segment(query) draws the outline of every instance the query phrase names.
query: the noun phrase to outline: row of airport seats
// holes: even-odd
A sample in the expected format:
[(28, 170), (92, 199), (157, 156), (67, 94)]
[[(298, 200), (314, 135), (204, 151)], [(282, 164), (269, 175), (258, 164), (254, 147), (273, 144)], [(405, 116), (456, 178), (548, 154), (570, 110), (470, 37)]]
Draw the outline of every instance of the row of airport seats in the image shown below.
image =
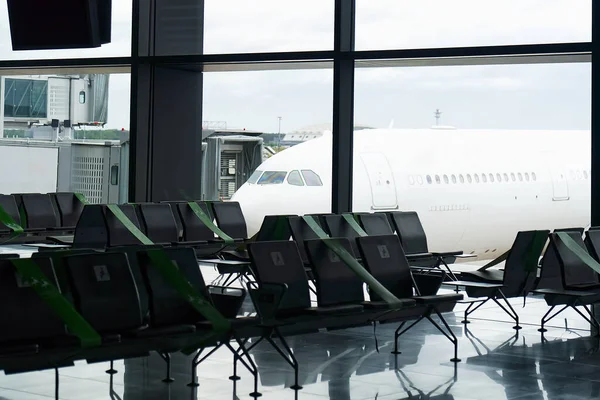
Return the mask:
[[(58, 192), (56, 193), (27, 193), (0, 195), (0, 206), (11, 219), (23, 228), (27, 236), (45, 236), (73, 232), (83, 209), (84, 204), (76, 194), (71, 192)], [(13, 232), (9, 227), (3, 224), (0, 228), (0, 236), (8, 236)]]
[[(370, 290), (368, 299), (364, 297), (362, 280), (328, 250), (328, 241), (338, 241), (332, 238), (307, 240), (303, 243), (287, 240), (245, 241), (255, 281), (247, 286), (258, 316), (238, 316), (246, 290), (206, 286), (198, 263), (196, 246), (180, 241), (165, 243), (170, 237), (162, 236), (163, 219), (150, 215), (157, 210), (172, 210), (172, 204), (150, 206), (122, 205), (118, 208), (132, 220), (141, 212), (142, 222), (138, 219), (137, 226), (163, 244), (143, 245), (131, 240), (132, 230), (106, 205), (85, 205), (76, 229), (73, 248), (64, 250), (51, 249), (34, 254), (32, 258), (47, 279), (77, 311), (102, 337), (101, 345), (84, 348), (36, 291), (35, 285), (22, 278), (13, 259), (0, 259), (0, 316), (11, 328), (0, 331), (0, 368), (9, 373), (66, 366), (79, 359), (95, 362), (142, 356), (151, 351), (159, 352), (167, 361), (167, 373), (170, 365), (169, 353), (192, 347), (213, 328), (188, 302), (159, 271), (149, 252), (161, 248), (199, 294), (229, 320), (230, 329), (202, 347), (226, 345), (233, 352), (234, 362), (241, 361), (257, 377), (257, 370), (247, 352), (264, 339), (280, 350), (273, 338), (278, 337), (281, 341), (285, 358), (290, 360), (296, 374), (296, 390), (299, 365), (285, 340), (287, 336), (327, 329), (340, 329), (374, 323), (400, 323), (396, 336), (396, 351), (398, 337), (411, 327), (402, 330), (405, 321), (427, 319), (450, 338), (454, 345), (454, 361), (458, 361), (457, 340), (441, 314), (452, 310), (462, 294), (420, 296), (415, 289), (409, 265), (398, 236), (362, 236), (355, 239), (361, 261), (370, 274), (399, 300), (393, 302), (383, 301), (380, 292)], [(301, 246), (310, 259), (317, 290), (317, 305), (311, 303), (305, 264), (300, 253)], [(351, 240), (340, 241), (346, 252), (353, 252)], [(203, 359), (198, 351), (192, 367), (192, 372)], [(80, 235), (85, 236), (93, 250), (77, 240)], [(444, 327), (439, 325), (431, 316), (437, 316)], [(183, 219), (183, 231), (190, 220)], [(238, 349), (232, 349), (231, 341), (237, 343)]]
[[(515, 329), (520, 329), (518, 315), (506, 299), (534, 294), (542, 295), (550, 309), (541, 319), (539, 331), (545, 332), (547, 323), (565, 310), (571, 308), (594, 327), (597, 335), (600, 330), (600, 326), (589, 306), (600, 302), (600, 264), (592, 268), (594, 263), (600, 263), (600, 226), (587, 229), (581, 228), (558, 229), (553, 231), (546, 230), (524, 231), (518, 233), (509, 251), (501, 258), (506, 260), (502, 270), (483, 267), (477, 271), (460, 273), (460, 281), (444, 283), (464, 287), (468, 296), (472, 298), (483, 298), (483, 300), (475, 300), (465, 311), (464, 323), (468, 323), (468, 315), (485, 302), (491, 300), (497, 303), (516, 322)], [(551, 314), (557, 306), (563, 306), (558, 312)], [(506, 309), (498, 301), (505, 300)], [(489, 265), (500, 265), (493, 260)]]

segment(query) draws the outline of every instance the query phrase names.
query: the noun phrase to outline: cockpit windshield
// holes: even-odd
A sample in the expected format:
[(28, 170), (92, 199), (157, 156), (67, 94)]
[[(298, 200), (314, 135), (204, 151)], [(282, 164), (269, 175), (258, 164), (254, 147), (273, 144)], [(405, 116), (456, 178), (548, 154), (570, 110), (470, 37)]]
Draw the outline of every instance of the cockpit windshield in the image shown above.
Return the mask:
[(265, 171), (264, 173), (257, 182), (257, 184), (262, 185), (277, 184), (281, 184), (284, 182), (287, 172), (285, 171)]

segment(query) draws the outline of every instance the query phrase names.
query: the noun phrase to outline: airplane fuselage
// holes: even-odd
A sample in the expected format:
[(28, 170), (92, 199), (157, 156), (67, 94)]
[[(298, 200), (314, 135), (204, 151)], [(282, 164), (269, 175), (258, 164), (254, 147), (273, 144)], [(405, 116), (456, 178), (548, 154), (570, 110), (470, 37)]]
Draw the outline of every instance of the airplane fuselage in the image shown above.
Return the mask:
[[(509, 248), (519, 230), (560, 228), (589, 225), (590, 216), (590, 131), (522, 131), (431, 129), (397, 130), (356, 130), (354, 141), (353, 211), (370, 212), (397, 210), (417, 210), (427, 235), (430, 249), (437, 251), (461, 249), (467, 253), (477, 253), (480, 258), (491, 258)], [(288, 174), (283, 182), (261, 184), (248, 182), (241, 187), (232, 200), (239, 201), (246, 216), (250, 235), (258, 230), (264, 215), (323, 213), (331, 210), (331, 135), (324, 136), (290, 148), (268, 159), (259, 167), (258, 171), (280, 171)], [(322, 186), (306, 186), (306, 180), (289, 184), (290, 171), (314, 171), (322, 181)]]

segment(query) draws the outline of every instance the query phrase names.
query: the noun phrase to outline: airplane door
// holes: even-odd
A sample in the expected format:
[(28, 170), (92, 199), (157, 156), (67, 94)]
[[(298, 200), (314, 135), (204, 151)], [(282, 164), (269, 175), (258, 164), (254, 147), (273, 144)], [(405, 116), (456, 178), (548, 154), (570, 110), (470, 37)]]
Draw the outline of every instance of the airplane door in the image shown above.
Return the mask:
[(556, 156), (555, 153), (548, 153), (544, 153), (546, 164), (550, 173), (552, 182), (553, 192), (553, 201), (565, 201), (570, 199), (568, 186), (567, 175), (559, 156)]
[(367, 173), (370, 183), (372, 198), (372, 209), (393, 209), (398, 207), (396, 188), (393, 174), (389, 163), (385, 155), (381, 153), (374, 153), (362, 153), (360, 156)]

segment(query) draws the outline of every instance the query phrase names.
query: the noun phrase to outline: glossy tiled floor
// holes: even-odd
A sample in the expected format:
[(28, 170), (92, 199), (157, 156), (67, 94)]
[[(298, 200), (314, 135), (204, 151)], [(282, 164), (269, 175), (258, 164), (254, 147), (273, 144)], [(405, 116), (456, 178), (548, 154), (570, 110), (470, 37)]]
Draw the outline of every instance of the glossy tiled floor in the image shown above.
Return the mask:
[[(292, 337), (288, 340), (300, 364), (300, 381), (304, 388), (297, 392), (289, 388), (294, 383), (292, 370), (269, 345), (259, 345), (253, 353), (254, 360), (259, 367), (259, 388), (263, 399), (328, 399), (345, 400), (376, 399), (464, 399), (503, 400), (566, 399), (570, 400), (600, 398), (600, 371), (599, 340), (590, 336), (587, 324), (573, 312), (566, 313), (552, 322), (543, 340), (537, 329), (540, 317), (548, 310), (542, 299), (528, 298), (526, 307), (522, 309), (523, 299), (514, 299), (512, 303), (521, 317), (523, 329), (517, 334), (508, 318), (494, 304), (488, 304), (472, 315), (468, 329), (460, 322), (465, 305), (458, 305), (456, 314), (446, 314), (447, 319), (459, 341), (459, 355), (463, 361), (455, 365), (450, 360), (453, 346), (425, 320), (400, 340), (401, 355), (392, 356), (394, 326), (378, 325), (376, 334), (379, 346), (377, 353), (372, 327), (359, 328)], [(251, 399), (252, 376), (240, 367), (238, 372), (242, 379), (235, 383), (227, 378), (232, 374), (231, 353), (224, 349), (217, 352), (199, 368), (197, 377), (200, 387), (192, 389), (186, 385), (190, 380), (190, 356), (174, 355), (173, 376), (175, 380), (171, 385), (161, 382), (166, 366), (159, 356), (116, 362), (117, 374), (112, 377), (105, 373), (109, 363), (93, 364), (80, 363), (73, 367), (60, 369), (60, 399), (94, 400), (99, 399), (147, 400), (184, 399)], [(55, 378), (53, 370), (33, 373), (6, 376), (0, 375), (0, 399), (35, 400), (55, 398)]]

